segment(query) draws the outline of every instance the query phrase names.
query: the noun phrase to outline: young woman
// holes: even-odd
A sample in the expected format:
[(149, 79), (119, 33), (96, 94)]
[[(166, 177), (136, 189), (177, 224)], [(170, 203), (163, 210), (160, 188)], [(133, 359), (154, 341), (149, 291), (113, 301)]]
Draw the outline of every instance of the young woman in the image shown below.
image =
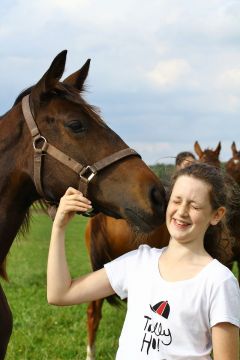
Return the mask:
[(208, 236), (208, 230), (212, 234), (212, 228), (219, 225), (224, 217), (226, 203), (223, 179), (218, 170), (205, 164), (193, 164), (179, 171), (174, 177), (166, 217), (167, 226), (170, 234), (170, 241), (168, 247), (161, 249), (153, 249), (146, 245), (142, 245), (136, 250), (126, 254), (107, 264), (100, 270), (73, 280), (70, 275), (65, 255), (64, 239), (66, 226), (76, 212), (90, 210), (90, 202), (75, 189), (69, 188), (61, 200), (53, 226), (49, 254), (47, 276), (47, 294), (49, 303), (57, 305), (72, 305), (99, 299), (116, 293), (122, 298), (128, 298), (128, 310), (119, 343), (119, 347), (116, 358), (120, 360), (131, 360), (150, 359), (167, 360), (180, 359), (191, 360), (196, 359), (207, 360), (211, 359), (210, 354), (213, 349), (214, 360), (237, 360), (239, 355), (240, 293), (237, 281), (230, 271), (217, 260), (213, 258), (214, 250), (210, 243), (217, 244), (213, 236)]

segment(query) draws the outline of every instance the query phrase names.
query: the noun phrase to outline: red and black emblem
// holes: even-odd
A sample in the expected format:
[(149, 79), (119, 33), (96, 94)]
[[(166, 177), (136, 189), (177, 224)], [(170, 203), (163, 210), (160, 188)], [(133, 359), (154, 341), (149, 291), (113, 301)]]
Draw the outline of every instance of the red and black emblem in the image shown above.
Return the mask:
[(156, 313), (162, 316), (167, 319), (169, 315), (170, 311), (170, 307), (168, 303), (168, 301), (162, 301), (158, 303), (152, 307), (150, 304), (150, 306), (151, 310)]

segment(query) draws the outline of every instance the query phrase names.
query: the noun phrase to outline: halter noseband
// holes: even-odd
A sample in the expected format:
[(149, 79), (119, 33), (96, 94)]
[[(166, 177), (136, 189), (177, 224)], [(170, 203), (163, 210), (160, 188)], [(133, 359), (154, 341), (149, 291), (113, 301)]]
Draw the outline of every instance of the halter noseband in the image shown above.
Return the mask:
[(42, 160), (44, 155), (48, 154), (72, 170), (79, 175), (79, 190), (84, 194), (82, 195), (87, 196), (88, 185), (93, 178), (101, 170), (126, 157), (133, 156), (141, 156), (136, 151), (130, 148), (126, 148), (110, 155), (101, 160), (96, 162), (92, 165), (83, 165), (67, 155), (52, 145), (48, 143), (45, 137), (41, 135), (41, 134), (34, 119), (31, 111), (29, 99), (30, 95), (28, 95), (22, 98), (22, 109), (25, 120), (33, 139), (34, 159), (34, 181), (37, 192), (42, 198), (46, 200), (42, 185), (41, 176)]

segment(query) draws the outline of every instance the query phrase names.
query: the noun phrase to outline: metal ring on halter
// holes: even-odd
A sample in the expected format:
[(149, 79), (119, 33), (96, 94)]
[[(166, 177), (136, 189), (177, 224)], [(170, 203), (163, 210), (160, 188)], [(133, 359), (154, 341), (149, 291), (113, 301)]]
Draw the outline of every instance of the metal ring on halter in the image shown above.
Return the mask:
[(84, 183), (89, 183), (92, 179), (97, 173), (97, 171), (90, 166), (88, 166), (84, 167), (80, 172), (79, 175), (82, 181), (86, 182)]
[[(38, 136), (34, 138), (33, 143), (33, 147), (35, 152), (40, 153), (41, 153), (47, 149), (47, 143), (48, 145), (46, 138), (40, 135), (38, 135)], [(36, 146), (42, 141), (43, 143), (41, 147)]]

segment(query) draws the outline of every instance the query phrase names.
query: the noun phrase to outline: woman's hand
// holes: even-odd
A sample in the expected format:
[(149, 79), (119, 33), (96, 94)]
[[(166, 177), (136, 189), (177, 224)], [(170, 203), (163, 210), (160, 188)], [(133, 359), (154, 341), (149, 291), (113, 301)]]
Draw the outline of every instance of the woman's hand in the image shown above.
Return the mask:
[(83, 212), (87, 211), (92, 208), (91, 203), (87, 198), (85, 198), (81, 192), (71, 187), (69, 187), (62, 198), (61, 198), (54, 221), (54, 226), (60, 228), (65, 228), (69, 221), (72, 219), (76, 212)]
[(104, 268), (97, 271), (81, 277), (75, 280), (71, 278), (67, 262), (65, 250), (65, 227), (76, 212), (83, 212), (91, 209), (91, 202), (83, 196), (81, 192), (73, 188), (68, 188), (65, 194), (61, 199), (53, 225), (51, 239), (49, 249), (47, 275), (47, 295), (49, 303), (57, 305), (68, 305), (79, 304), (84, 302), (88, 302), (112, 295), (114, 291), (111, 286)]

